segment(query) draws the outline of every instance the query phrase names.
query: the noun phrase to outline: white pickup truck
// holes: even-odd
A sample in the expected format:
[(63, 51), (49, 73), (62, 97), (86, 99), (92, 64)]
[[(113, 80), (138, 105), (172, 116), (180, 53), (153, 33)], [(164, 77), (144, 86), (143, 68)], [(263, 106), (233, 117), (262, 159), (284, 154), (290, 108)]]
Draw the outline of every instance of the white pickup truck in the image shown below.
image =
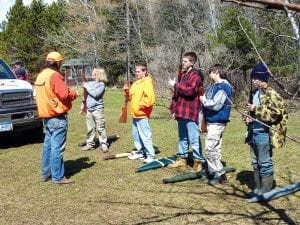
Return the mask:
[(32, 86), (29, 82), (17, 79), (7, 64), (0, 58), (0, 134), (6, 134), (12, 132), (17, 132), (30, 131), (30, 135), (34, 135), (33, 137), (37, 139), (41, 139), (43, 135), (43, 127), (42, 120), (38, 118), (37, 107), (35, 102), (34, 91)]

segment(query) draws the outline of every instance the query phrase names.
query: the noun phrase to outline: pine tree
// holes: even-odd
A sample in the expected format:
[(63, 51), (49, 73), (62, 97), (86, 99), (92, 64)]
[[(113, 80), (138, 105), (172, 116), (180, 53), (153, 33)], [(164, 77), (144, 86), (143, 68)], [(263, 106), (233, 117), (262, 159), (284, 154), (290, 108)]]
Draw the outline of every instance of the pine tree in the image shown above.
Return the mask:
[[(253, 47), (245, 34), (241, 28), (237, 18), (241, 21), (242, 26), (253, 41), (256, 42), (256, 35), (253, 27), (249, 20), (242, 14), (242, 12), (237, 10), (233, 8), (227, 8), (225, 11), (225, 15), (221, 19), (221, 26), (217, 30), (217, 37), (211, 37), (217, 44), (226, 46), (226, 57), (233, 56), (230, 57), (232, 68), (237, 69), (241, 69), (245, 71), (253, 66), (256, 62), (256, 57), (253, 51)], [(215, 44), (213, 48), (218, 48)]]
[(23, 1), (21, 0), (16, 0), (15, 4), (13, 5), (7, 15), (8, 20), (3, 32), (4, 32), (4, 39), (7, 45), (6, 46), (8, 52), (10, 52), (10, 61), (23, 60), (24, 60), (24, 55), (19, 53), (19, 48), (21, 48), (25, 40), (23, 32), (25, 26), (26, 16), (28, 11), (27, 7), (23, 5)]
[(46, 21), (45, 17), (45, 13), (46, 5), (43, 4), (42, 0), (33, 0), (27, 13), (26, 20), (25, 18), (26, 23), (25, 23), (23, 28), (24, 32), (24, 39), (22, 44), (18, 50), (18, 55), (23, 56), (28, 69), (33, 73), (38, 73), (41, 68), (43, 60), (44, 51), (43, 46), (44, 48), (44, 43), (45, 31), (43, 27)]

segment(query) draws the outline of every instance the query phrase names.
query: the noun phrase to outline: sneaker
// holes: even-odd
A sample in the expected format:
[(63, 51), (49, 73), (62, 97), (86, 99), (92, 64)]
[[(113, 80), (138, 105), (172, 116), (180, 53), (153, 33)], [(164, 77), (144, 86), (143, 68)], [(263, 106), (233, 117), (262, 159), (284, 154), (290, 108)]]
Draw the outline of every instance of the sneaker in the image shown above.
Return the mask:
[(108, 152), (108, 146), (106, 144), (102, 144), (101, 147), (101, 148), (104, 153)]
[(138, 160), (136, 159), (144, 160), (145, 158), (143, 154), (141, 153), (135, 153), (130, 155), (127, 157), (131, 160)]
[(94, 147), (89, 145), (86, 145), (82, 147), (81, 150), (82, 151), (89, 151), (93, 149), (94, 149)]
[(132, 150), (134, 151), (131, 151), (132, 156), (134, 154), (138, 154), (140, 152), (136, 150)]
[(145, 164), (150, 163), (154, 161), (155, 161), (155, 159), (151, 157), (147, 157), (147, 158), (143, 160), (143, 161)]

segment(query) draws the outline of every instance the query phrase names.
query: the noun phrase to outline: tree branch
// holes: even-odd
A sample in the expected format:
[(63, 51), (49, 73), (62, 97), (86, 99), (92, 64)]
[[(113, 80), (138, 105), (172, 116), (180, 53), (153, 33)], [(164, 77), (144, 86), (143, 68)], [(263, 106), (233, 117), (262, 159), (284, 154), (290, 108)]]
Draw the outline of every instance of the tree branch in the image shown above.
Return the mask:
[(300, 12), (300, 4), (294, 3), (288, 3), (278, 0), (220, 0), (223, 2), (232, 2), (243, 6), (267, 10), (265, 9), (270, 9), (285, 10), (285, 7), (290, 10)]
[(262, 30), (266, 30), (275, 36), (279, 37), (283, 37), (291, 39), (296, 41), (298, 39), (294, 37), (289, 35), (279, 34), (275, 33), (274, 31), (269, 28), (263, 27), (261, 27)]
[[(274, 81), (288, 96), (293, 97), (295, 96), (287, 90), (282, 83), (277, 80), (274, 76), (265, 62), (258, 51), (253, 41), (248, 34), (244, 28), (240, 20), (240, 17), (237, 18), (240, 26), (243, 31), (253, 47), (257, 55), (260, 60), (264, 65), (267, 69), (267, 70), (270, 75), (270, 76)], [(293, 99), (300, 100), (300, 98), (295, 98)]]

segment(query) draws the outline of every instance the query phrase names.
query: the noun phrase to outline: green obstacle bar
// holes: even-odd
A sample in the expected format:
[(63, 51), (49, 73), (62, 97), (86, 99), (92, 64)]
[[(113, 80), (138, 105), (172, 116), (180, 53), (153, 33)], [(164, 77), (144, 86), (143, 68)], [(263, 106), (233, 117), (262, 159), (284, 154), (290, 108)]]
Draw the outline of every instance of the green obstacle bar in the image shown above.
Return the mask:
[(248, 200), (248, 202), (252, 203), (257, 202), (266, 201), (264, 202), (276, 199), (280, 197), (294, 193), (300, 190), (300, 182), (298, 182), (291, 185), (281, 188), (274, 189), (261, 195), (258, 195)]
[[(193, 172), (185, 173), (172, 177), (163, 179), (163, 183), (167, 184), (168, 183), (174, 183), (189, 180), (199, 179), (203, 177), (205, 177), (206, 179), (207, 174), (205, 170), (203, 170), (199, 172)], [(224, 171), (227, 173), (230, 172), (234, 172), (235, 170), (234, 168), (228, 167), (224, 167)]]
[(135, 171), (138, 172), (143, 172), (149, 170), (151, 170), (159, 168), (165, 167), (169, 164), (171, 164), (175, 162), (177, 157), (175, 156), (171, 156), (173, 157), (164, 157), (154, 161), (150, 163), (148, 163), (140, 167)]

